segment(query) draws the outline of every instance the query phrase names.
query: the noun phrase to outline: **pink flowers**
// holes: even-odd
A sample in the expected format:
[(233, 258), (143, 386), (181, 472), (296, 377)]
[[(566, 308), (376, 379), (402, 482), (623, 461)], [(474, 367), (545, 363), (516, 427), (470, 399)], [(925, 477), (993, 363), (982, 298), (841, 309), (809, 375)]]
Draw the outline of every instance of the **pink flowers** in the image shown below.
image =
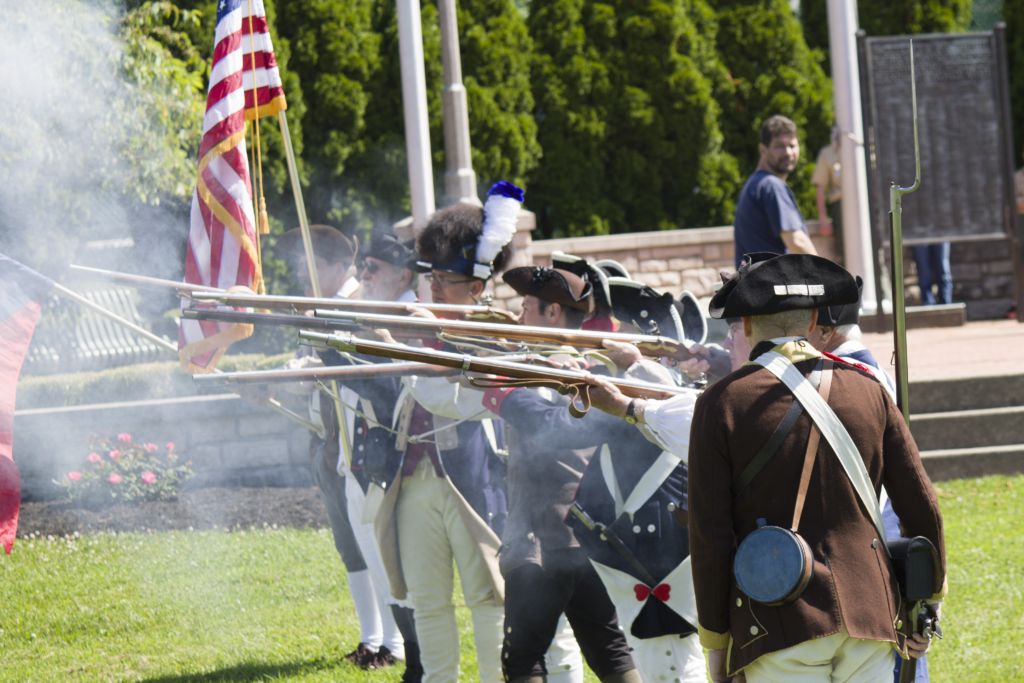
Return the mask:
[(95, 464), (101, 461), (101, 456), (96, 453), (90, 453), (87, 458), (87, 462)]
[(112, 484), (121, 484), (122, 478), (118, 473), (111, 473), (106, 480)]
[(166, 445), (167, 450), (169, 451), (173, 451), (176, 445), (172, 442), (168, 442)]
[(115, 460), (119, 459), (122, 455), (121, 451), (114, 449), (116, 450), (111, 450), (108, 454), (109, 458), (113, 460)]
[(145, 485), (151, 484), (155, 482), (157, 478), (157, 475), (151, 472), (147, 471), (141, 474), (141, 479)]
[(68, 478), (72, 481), (78, 481), (82, 478), (82, 473), (78, 471), (72, 471), (68, 473)]
[(148, 442), (143, 445), (144, 450), (148, 452), (152, 452), (158, 450), (158, 446), (154, 443)]
[(119, 442), (128, 443), (132, 441), (131, 435), (127, 433), (120, 433), (117, 438)]

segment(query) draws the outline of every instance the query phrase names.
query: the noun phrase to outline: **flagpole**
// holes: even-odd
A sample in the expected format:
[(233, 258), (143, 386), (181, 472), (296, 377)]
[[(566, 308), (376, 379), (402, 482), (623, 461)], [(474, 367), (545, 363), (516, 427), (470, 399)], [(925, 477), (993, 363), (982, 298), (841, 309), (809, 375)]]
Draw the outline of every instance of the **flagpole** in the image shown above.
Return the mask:
[[(307, 265), (311, 280), (312, 288), (315, 297), (321, 298), (322, 294), (318, 277), (311, 239), (311, 235), (298, 175), (294, 152), (287, 123), (285, 111), (281, 109), (278, 113), (280, 126), (286, 154), (287, 165), (292, 186), (305, 250)], [(346, 461), (351, 468), (351, 456), (347, 425), (340, 399), (340, 393), (335, 380), (331, 380), (331, 385), (340, 435), (340, 440)]]
[[(179, 359), (179, 352), (176, 345), (125, 319), (59, 284), (55, 283), (53, 289), (59, 296), (69, 299), (81, 306), (125, 328), (140, 337), (169, 352)], [(315, 432), (322, 433), (320, 428), (289, 410), (272, 398), (268, 403), (273, 410)]]

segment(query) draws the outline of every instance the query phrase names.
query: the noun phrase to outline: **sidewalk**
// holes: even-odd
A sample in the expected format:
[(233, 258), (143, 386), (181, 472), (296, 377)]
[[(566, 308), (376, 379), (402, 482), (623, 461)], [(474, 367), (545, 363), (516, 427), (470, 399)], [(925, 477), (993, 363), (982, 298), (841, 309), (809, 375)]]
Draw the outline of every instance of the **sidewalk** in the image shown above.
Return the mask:
[[(909, 377), (911, 381), (931, 379), (1024, 373), (1024, 325), (1014, 320), (968, 322), (964, 327), (948, 328), (914, 329), (908, 332)], [(869, 348), (881, 366), (891, 374), (895, 374), (893, 359), (893, 336), (890, 332), (882, 334), (863, 334), (861, 342)]]

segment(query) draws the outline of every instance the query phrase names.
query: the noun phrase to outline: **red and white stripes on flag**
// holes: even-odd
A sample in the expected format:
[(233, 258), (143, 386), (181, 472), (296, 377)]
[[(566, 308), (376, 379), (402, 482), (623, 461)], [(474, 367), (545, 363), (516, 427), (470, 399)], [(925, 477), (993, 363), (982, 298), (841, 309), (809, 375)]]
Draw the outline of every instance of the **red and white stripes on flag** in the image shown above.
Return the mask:
[[(193, 194), (184, 282), (229, 289), (237, 287), (258, 291), (262, 278), (252, 187), (245, 148), (245, 121), (275, 114), (287, 107), (269, 33), (262, 0), (218, 0), (214, 48), (199, 157), (197, 184)], [(179, 334), (179, 353), (183, 369), (192, 372), (212, 371), (229, 344), (252, 335), (252, 326), (182, 319)]]

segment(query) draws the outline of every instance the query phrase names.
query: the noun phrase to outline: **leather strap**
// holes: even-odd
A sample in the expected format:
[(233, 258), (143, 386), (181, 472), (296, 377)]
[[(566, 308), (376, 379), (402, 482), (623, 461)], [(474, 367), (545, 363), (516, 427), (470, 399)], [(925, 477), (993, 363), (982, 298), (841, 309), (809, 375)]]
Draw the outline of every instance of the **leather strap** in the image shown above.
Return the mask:
[[(813, 421), (805, 455), (791, 529), (797, 533), (805, 502), (811, 476), (821, 435), (819, 428)], [(833, 361), (827, 358), (823, 361), (821, 377), (818, 389), (819, 395), (827, 403), (831, 386)]]
[(739, 496), (769, 461), (788, 436), (800, 416), (803, 412), (803, 408), (799, 401), (794, 397), (793, 403), (781, 422), (769, 439), (762, 447), (747, 466), (733, 482), (733, 493), (734, 501)]

